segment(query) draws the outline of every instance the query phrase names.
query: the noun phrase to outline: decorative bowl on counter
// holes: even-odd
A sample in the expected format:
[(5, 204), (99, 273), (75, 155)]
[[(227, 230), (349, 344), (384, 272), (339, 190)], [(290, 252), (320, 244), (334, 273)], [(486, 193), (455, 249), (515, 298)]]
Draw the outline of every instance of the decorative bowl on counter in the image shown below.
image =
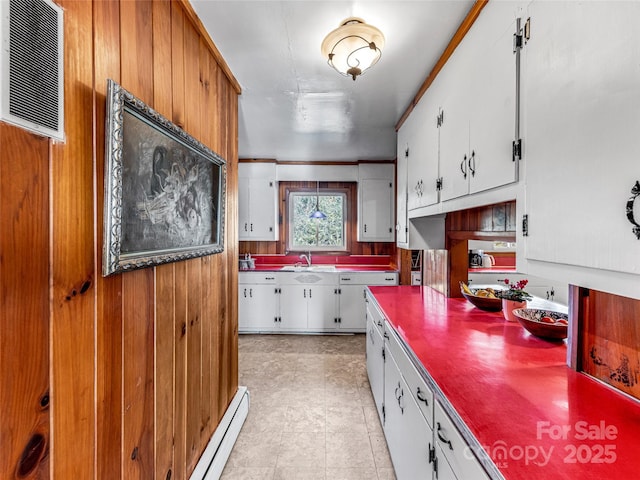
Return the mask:
[(476, 289), (471, 289), (472, 294), (465, 293), (464, 291), (461, 292), (464, 297), (471, 303), (476, 307), (484, 311), (497, 312), (502, 310), (502, 300), (498, 298), (483, 296), (478, 296)]
[(563, 339), (567, 337), (568, 331), (568, 315), (564, 313), (550, 310), (527, 308), (515, 309), (512, 311), (519, 323), (528, 331), (535, 336), (546, 339)]

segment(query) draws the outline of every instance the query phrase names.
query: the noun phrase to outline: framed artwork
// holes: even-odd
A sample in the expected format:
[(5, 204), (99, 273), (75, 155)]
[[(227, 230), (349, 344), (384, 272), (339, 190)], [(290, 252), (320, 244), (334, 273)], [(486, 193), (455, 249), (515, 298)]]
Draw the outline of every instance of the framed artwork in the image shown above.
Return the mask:
[(222, 252), (224, 248), (223, 235), (225, 204), (226, 164), (223, 158), (202, 144), (112, 80), (108, 80), (106, 126), (104, 213), (103, 274), (107, 276), (115, 273)]

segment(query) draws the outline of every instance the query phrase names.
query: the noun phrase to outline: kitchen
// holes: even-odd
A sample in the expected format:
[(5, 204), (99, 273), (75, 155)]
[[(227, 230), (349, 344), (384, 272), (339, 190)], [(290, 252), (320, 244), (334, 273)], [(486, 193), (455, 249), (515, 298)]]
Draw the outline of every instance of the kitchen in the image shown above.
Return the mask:
[[(278, 274), (333, 276), (326, 289), (331, 295), (357, 256), (359, 274), (396, 273), (399, 286), (368, 287), (370, 316), (380, 314), (400, 383), (420, 382), (436, 412), (412, 411), (432, 428), (431, 442), (437, 438), (437, 422), (452, 421), (451, 427), (473, 451), (472, 459), (489, 478), (581, 478), (625, 477), (637, 457), (634, 435), (638, 430), (637, 377), (628, 378), (624, 395), (591, 379), (578, 368), (600, 377), (626, 356), (633, 375), (638, 353), (636, 322), (640, 292), (637, 222), (640, 214), (635, 186), (640, 176), (633, 154), (634, 127), (638, 124), (638, 50), (627, 22), (639, 14), (636, 2), (451, 2), (459, 21), (446, 31), (430, 24), (428, 33), (440, 32), (438, 50), (408, 94), (409, 103), (397, 112), (390, 132), (370, 135), (368, 145), (378, 136), (386, 145), (383, 156), (369, 150), (340, 150), (327, 141), (320, 162), (304, 162), (293, 150), (301, 142), (279, 142), (293, 154), (247, 151), (243, 125), (250, 121), (240, 99), (267, 94), (242, 87), (215, 31), (204, 27), (199, 2), (57, 2), (64, 10), (64, 141), (54, 141), (0, 121), (0, 172), (3, 315), (0, 327), (2, 478), (189, 478), (213, 439), (238, 391), (238, 297), (245, 289), (238, 281), (238, 260), (250, 252), (257, 268), (272, 269), (278, 257)], [(106, 78), (115, 80), (227, 159), (227, 200), (224, 253), (103, 277), (101, 273), (104, 193)], [(459, 280), (469, 280), (469, 241), (515, 242), (515, 269), (526, 278), (550, 279), (538, 295), (552, 287), (571, 315), (569, 338), (562, 345), (532, 338), (517, 324), (508, 324), (496, 314), (480, 312), (460, 296)], [(286, 254), (289, 232), (283, 196), (322, 197), (328, 188), (348, 199), (348, 217), (360, 220), (347, 226), (351, 255), (311, 254), (311, 266), (333, 265), (337, 271), (301, 272), (304, 249)], [(487, 371), (482, 349), (468, 351), (467, 361), (457, 352), (450, 360), (478, 374), (478, 382), (457, 390), (441, 376), (443, 365), (429, 356), (429, 349), (464, 345), (465, 335), (476, 345), (488, 342), (519, 364), (529, 364), (532, 377), (513, 377), (520, 398), (477, 387)], [(502, 409), (508, 419), (522, 418), (523, 432), (541, 437), (538, 447), (576, 445), (575, 460), (563, 474), (555, 455), (547, 472), (510, 457), (507, 467), (477, 446), (500, 438), (514, 446), (523, 441), (501, 422), (488, 429), (486, 413)], [(273, 192), (263, 204), (276, 221), (270, 240), (241, 239), (242, 183), (247, 164), (271, 170)], [(519, 136), (515, 136), (515, 91), (489, 106), (482, 103), (502, 94), (500, 79), (481, 74), (505, 67), (496, 56), (473, 53), (476, 36), (507, 45), (509, 71), (515, 75), (514, 37), (516, 14), (522, 30)], [(388, 47), (378, 64), (356, 81), (340, 77), (319, 57), (317, 75), (331, 74), (383, 103), (384, 97), (367, 89), (368, 81), (394, 61), (392, 37), (386, 31)], [(578, 388), (582, 395), (558, 397), (550, 419), (543, 400), (533, 406), (527, 399), (541, 394), (543, 373), (554, 370), (553, 384)], [(336, 301), (325, 318), (311, 321), (315, 332), (340, 333), (340, 304)], [(499, 148), (509, 166), (500, 168), (481, 154), (501, 132), (508, 132), (508, 144)], [(615, 463), (593, 464), (580, 447), (600, 442), (603, 461), (617, 455)], [(410, 285), (412, 252), (422, 252), (422, 287)], [(362, 12), (337, 12), (323, 34), (354, 13), (377, 25), (363, 2)], [(379, 207), (358, 212), (364, 184)], [(428, 308), (437, 323), (404, 324), (407, 311), (418, 320)], [(455, 463), (443, 443), (434, 455), (440, 465)], [(464, 396), (478, 397), (482, 419), (465, 407)], [(614, 413), (591, 407), (584, 417), (585, 401), (614, 406)], [(497, 61), (492, 69), (479, 68), (469, 58)], [(392, 459), (398, 449), (391, 433), (386, 439)], [(489, 25), (500, 25), (490, 37), (476, 33)], [(364, 338), (360, 335), (325, 335), (331, 339)], [(379, 214), (386, 228), (371, 229)], [(322, 35), (309, 47), (317, 56)], [(279, 75), (261, 63), (261, 73)], [(595, 349), (579, 350), (591, 340)]]

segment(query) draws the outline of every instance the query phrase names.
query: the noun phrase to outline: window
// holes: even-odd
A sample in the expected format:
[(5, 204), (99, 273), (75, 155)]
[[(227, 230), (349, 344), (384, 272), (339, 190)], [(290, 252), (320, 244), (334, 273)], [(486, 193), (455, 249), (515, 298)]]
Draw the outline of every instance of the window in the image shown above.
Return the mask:
[[(302, 192), (291, 191), (289, 195), (288, 203), (289, 217), (289, 227), (288, 250), (333, 251), (347, 251), (346, 234), (346, 223), (347, 197), (345, 193), (332, 191), (317, 192)], [(327, 216), (323, 219), (309, 218), (317, 208)]]

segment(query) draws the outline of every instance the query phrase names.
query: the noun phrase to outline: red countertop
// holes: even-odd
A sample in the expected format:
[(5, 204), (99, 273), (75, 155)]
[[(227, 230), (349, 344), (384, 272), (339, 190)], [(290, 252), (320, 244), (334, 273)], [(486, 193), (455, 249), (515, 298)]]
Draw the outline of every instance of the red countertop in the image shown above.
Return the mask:
[(632, 479), (640, 477), (640, 403), (566, 366), (567, 344), (546, 341), (532, 336), (518, 324), (505, 321), (501, 313), (482, 312), (464, 299), (448, 298), (427, 287), (369, 287), (385, 316), (428, 373), (506, 479)]

